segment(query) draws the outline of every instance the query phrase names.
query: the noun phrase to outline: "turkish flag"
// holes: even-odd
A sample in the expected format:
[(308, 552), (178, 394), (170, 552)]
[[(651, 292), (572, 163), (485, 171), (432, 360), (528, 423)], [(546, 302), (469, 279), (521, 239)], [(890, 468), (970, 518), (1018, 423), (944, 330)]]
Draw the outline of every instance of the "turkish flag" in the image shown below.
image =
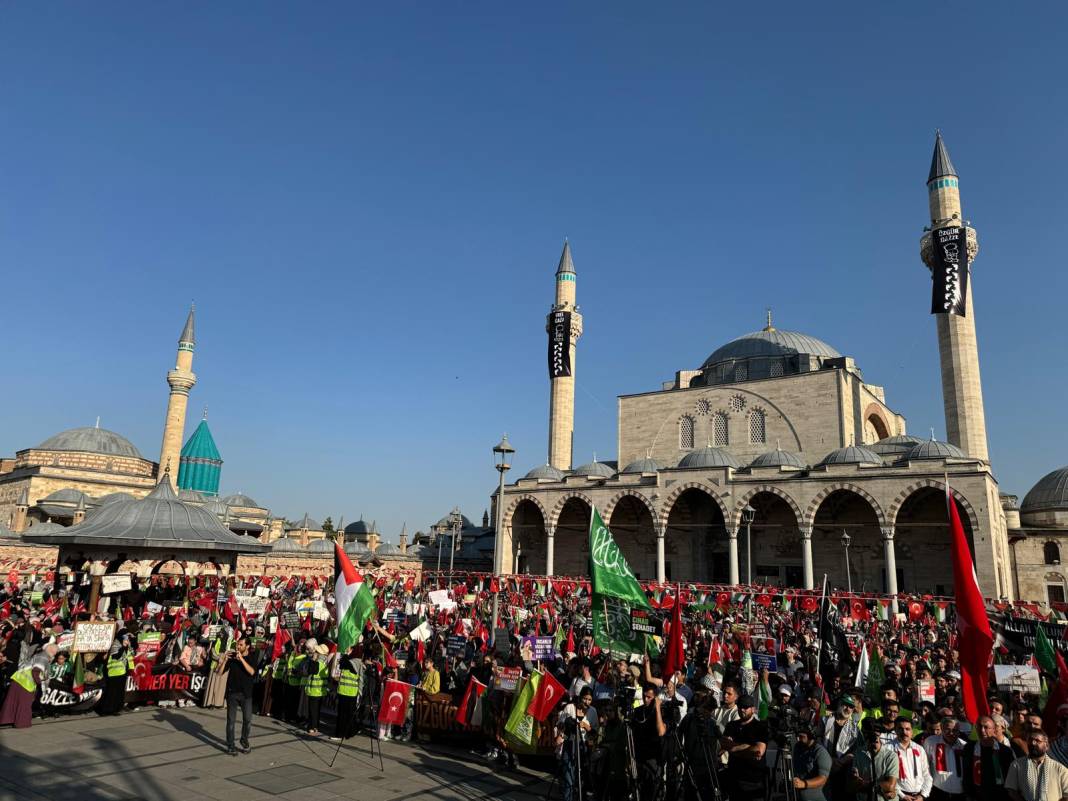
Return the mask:
[(406, 719), (408, 706), (408, 701), (411, 685), (397, 680), (390, 679), (386, 681), (382, 696), (378, 719), (381, 724), (403, 725)]
[(276, 660), (284, 654), (285, 650), (285, 644), (291, 640), (291, 636), (279, 620), (275, 633), (272, 650), (272, 661)]
[(870, 614), (867, 606), (862, 600), (856, 599), (851, 602), (850, 610), (851, 615), (855, 620), (862, 621), (866, 621), (870, 619)]
[(545, 720), (565, 694), (565, 690), (562, 684), (550, 673), (544, 673), (537, 690), (527, 709), (527, 713), (540, 722)]
[(683, 625), (681, 615), (681, 603), (674, 603), (672, 610), (672, 615), (666, 651), (664, 657), (662, 669), (662, 676), (666, 682), (677, 670), (685, 668), (686, 659), (682, 633)]
[(911, 622), (918, 622), (923, 619), (925, 612), (925, 605), (919, 601), (913, 601), (908, 604), (909, 618)]
[(807, 596), (801, 600), (801, 609), (807, 613), (815, 613), (817, 610), (819, 605), (817, 599), (813, 596)]
[(763, 593), (757, 596), (756, 601), (758, 605), (766, 608), (771, 606), (771, 597), (768, 593)]
[(989, 715), (987, 695), (988, 668), (993, 647), (993, 636), (978, 583), (970, 550), (959, 517), (955, 501), (950, 497), (948, 485), (946, 497), (949, 514), (955, 596), (957, 616), (958, 646), (962, 679), (962, 692), (966, 716), (974, 724), (980, 715)]
[(725, 608), (729, 607), (731, 599), (730, 593), (724, 592), (719, 592), (716, 597), (716, 605), (720, 608)]

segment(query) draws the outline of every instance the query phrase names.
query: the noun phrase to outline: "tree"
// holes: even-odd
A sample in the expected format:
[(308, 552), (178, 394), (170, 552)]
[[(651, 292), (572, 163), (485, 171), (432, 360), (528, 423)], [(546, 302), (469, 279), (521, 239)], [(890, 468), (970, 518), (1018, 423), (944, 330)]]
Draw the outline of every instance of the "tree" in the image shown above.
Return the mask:
[(322, 528), (325, 533), (329, 534), (333, 534), (335, 530), (334, 525), (330, 516), (327, 516), (322, 523)]

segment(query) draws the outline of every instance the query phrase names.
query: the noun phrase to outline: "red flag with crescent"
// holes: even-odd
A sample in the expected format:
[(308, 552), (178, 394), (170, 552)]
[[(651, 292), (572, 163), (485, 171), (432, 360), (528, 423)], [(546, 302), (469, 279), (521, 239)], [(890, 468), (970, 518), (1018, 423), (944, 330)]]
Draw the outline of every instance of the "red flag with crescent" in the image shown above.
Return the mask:
[(563, 685), (551, 674), (546, 671), (542, 676), (536, 692), (527, 709), (527, 713), (540, 722), (545, 720), (564, 696), (565, 692)]
[(382, 696), (378, 719), (381, 724), (403, 725), (406, 719), (408, 706), (408, 698), (411, 686), (404, 682), (390, 679), (386, 681)]

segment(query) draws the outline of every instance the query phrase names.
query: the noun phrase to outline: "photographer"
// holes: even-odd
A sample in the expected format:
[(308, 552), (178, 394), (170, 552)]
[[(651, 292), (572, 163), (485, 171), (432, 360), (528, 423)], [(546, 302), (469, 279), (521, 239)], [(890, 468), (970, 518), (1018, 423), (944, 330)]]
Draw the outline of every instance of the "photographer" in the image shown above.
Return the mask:
[(220, 670), (225, 670), (230, 663), (234, 663), (227, 675), (225, 692), (227, 713), (226, 727), (227, 753), (232, 756), (238, 754), (234, 740), (237, 711), (240, 706), (242, 714), (242, 725), (240, 743), (242, 753), (248, 753), (251, 749), (249, 738), (252, 720), (253, 681), (260, 664), (260, 653), (250, 651), (248, 638), (242, 638), (235, 643), (235, 648), (224, 653)]
[(794, 772), (793, 787), (798, 791), (797, 798), (801, 801), (823, 801), (828, 798), (827, 787), (832, 761), (829, 753), (820, 743), (811, 727), (802, 725), (797, 731), (797, 741), (793, 751), (793, 768)]
[(663, 760), (662, 738), (668, 732), (661, 713), (661, 702), (656, 685), (646, 683), (643, 687), (642, 705), (632, 712), (630, 720), (633, 736), (636, 762), (638, 766), (640, 797), (649, 800), (654, 799), (660, 786)]
[(888, 801), (897, 797), (897, 782), (899, 775), (899, 765), (895, 751), (883, 745), (879, 728), (873, 718), (866, 718), (861, 725), (861, 739), (855, 743), (851, 786), (858, 801), (868, 801), (873, 798)]
[(768, 740), (767, 725), (756, 717), (756, 702), (752, 696), (746, 695), (737, 700), (739, 718), (727, 725), (721, 746), (728, 756), (727, 772), (728, 794), (731, 799), (746, 799), (764, 795), (767, 776), (764, 758)]
[(582, 801), (578, 793), (579, 787), (586, 784), (585, 778), (587, 774), (590, 754), (590, 746), (595, 739), (598, 725), (597, 711), (593, 708), (593, 691), (589, 685), (585, 685), (580, 688), (578, 698), (565, 706), (559, 715), (555, 731), (555, 743), (557, 755), (560, 762), (562, 798), (566, 801)]
[(678, 728), (683, 750), (683, 756), (690, 768), (696, 787), (687, 779), (684, 784), (686, 801), (702, 801), (716, 797), (714, 791), (718, 787), (719, 745), (722, 732), (714, 717), (717, 705), (713, 694), (702, 686), (695, 692), (691, 710)]

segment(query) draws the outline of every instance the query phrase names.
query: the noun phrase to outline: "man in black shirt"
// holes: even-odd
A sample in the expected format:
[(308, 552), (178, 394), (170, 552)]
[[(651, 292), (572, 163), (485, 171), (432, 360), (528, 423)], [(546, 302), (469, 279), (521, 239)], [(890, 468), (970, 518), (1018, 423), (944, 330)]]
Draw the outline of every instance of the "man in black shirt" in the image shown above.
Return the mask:
[(662, 739), (667, 731), (661, 711), (661, 700), (656, 686), (648, 682), (643, 688), (643, 704), (631, 713), (630, 723), (632, 730), (635, 754), (639, 774), (640, 798), (654, 798), (661, 781), (662, 749)]
[(728, 755), (727, 777), (728, 795), (731, 799), (757, 798), (763, 796), (766, 773), (764, 759), (768, 738), (767, 725), (756, 717), (756, 704), (752, 696), (745, 695), (738, 702), (739, 718), (727, 724), (721, 746)]
[(253, 683), (260, 661), (260, 652), (250, 652), (248, 639), (244, 637), (237, 641), (233, 650), (227, 652), (221, 666), (221, 670), (226, 670), (228, 664), (232, 662), (228, 673), (225, 694), (227, 709), (226, 736), (227, 744), (227, 753), (232, 756), (237, 754), (234, 739), (237, 711), (240, 706), (242, 713), (242, 726), (240, 742), (242, 753), (248, 753), (251, 749), (249, 738), (252, 720)]

